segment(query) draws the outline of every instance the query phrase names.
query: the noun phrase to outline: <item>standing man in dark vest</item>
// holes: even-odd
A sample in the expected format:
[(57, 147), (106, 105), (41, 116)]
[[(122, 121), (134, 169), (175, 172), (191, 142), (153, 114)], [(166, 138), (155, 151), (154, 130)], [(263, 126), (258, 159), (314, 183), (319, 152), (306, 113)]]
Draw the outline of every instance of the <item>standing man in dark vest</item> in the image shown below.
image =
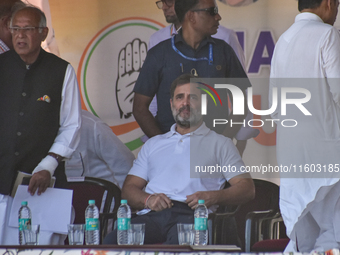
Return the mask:
[[(18, 172), (19, 171), (33, 174), (27, 190), (33, 195), (37, 192), (38, 195), (46, 191), (53, 174), (56, 178), (56, 187), (61, 187), (66, 181), (63, 159), (69, 158), (79, 143), (79, 131), (81, 124), (80, 100), (77, 82), (75, 73), (70, 64), (52, 54), (45, 52), (40, 46), (47, 36), (46, 17), (42, 11), (34, 7), (26, 7), (15, 12), (11, 18), (10, 25), (14, 50), (9, 51), (0, 55), (0, 160), (0, 203), (7, 204), (7, 210), (1, 207), (0, 222), (7, 222), (0, 228), (0, 244), (17, 244), (17, 228), (15, 232), (16, 239), (11, 233), (11, 228), (7, 226), (9, 210), (13, 199), (9, 196)], [(43, 234), (40, 239), (40, 244), (56, 244), (61, 241)]]

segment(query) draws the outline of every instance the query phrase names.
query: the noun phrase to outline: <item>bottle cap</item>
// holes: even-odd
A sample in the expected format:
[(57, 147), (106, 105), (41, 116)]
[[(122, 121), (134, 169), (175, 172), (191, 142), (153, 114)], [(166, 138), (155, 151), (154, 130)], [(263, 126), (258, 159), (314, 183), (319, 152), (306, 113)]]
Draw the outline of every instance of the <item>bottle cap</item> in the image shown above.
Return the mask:
[(95, 204), (95, 200), (89, 200), (89, 205), (94, 205)]
[(198, 200), (198, 204), (204, 204), (205, 202), (205, 200)]
[(27, 206), (28, 202), (26, 201), (22, 201), (21, 204), (23, 206)]
[(127, 204), (127, 200), (123, 199), (121, 200), (121, 204)]

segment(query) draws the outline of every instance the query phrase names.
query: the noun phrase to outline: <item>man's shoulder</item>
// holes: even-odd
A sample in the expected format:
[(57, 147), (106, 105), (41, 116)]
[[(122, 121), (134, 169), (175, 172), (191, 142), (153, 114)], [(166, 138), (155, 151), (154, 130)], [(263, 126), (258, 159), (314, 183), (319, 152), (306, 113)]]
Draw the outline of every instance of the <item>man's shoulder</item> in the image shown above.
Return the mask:
[(160, 134), (152, 137), (148, 139), (145, 143), (146, 144), (150, 145), (154, 145), (162, 141), (168, 140), (166, 139), (169, 138), (169, 132), (172, 132), (170, 131), (164, 134)]
[(228, 137), (225, 136), (221, 134), (219, 134), (213, 130), (209, 129), (209, 132), (206, 133), (204, 137), (205, 137), (205, 139), (213, 141), (218, 144), (222, 145), (228, 143), (232, 143), (232, 140)]
[(80, 111), (82, 112), (81, 115), (82, 115), (82, 119), (90, 123), (102, 122), (102, 120), (93, 114), (88, 111), (84, 110)]
[(14, 50), (10, 50), (5, 52), (4, 51), (1, 55), (0, 53), (0, 58), (1, 60), (5, 59), (10, 58), (15, 54), (15, 51)]
[(149, 43), (149, 50), (161, 42), (170, 38), (171, 36), (171, 25), (169, 25), (157, 31), (150, 36)]
[(220, 56), (225, 56), (229, 59), (237, 59), (237, 55), (236, 55), (235, 51), (231, 45), (224, 40), (223, 39), (215, 38), (212, 37), (211, 39), (214, 41), (214, 47), (216, 47), (216, 53), (217, 51)]
[(166, 38), (168, 39), (163, 40), (158, 43), (153, 47), (150, 50), (149, 48), (148, 54), (153, 54), (166, 53), (165, 51), (164, 53), (164, 48), (169, 48), (171, 45), (171, 37)]
[(5, 52), (1, 54), (0, 55), (0, 65), (1, 69), (6, 69), (12, 72), (13, 72), (14, 65), (16, 68), (18, 63), (21, 64), (22, 61), (17, 61), (21, 59), (20, 58), (16, 53), (14, 50), (10, 50)]
[(236, 32), (233, 30), (220, 25), (218, 29), (216, 34), (212, 35), (213, 38), (215, 38), (223, 40), (228, 42), (229, 39), (230, 41), (230, 38), (234, 38), (237, 37)]
[(162, 41), (171, 37), (170, 31), (171, 29), (171, 25), (164, 27), (160, 29), (154, 33), (150, 36), (150, 41), (153, 40), (157, 40)]
[[(288, 38), (294, 36), (300, 36), (304, 38), (305, 34), (309, 34), (311, 37), (311, 35), (316, 38), (313, 39), (324, 39), (322, 38), (317, 38), (320, 36), (319, 35), (327, 33), (331, 31), (335, 31), (338, 32), (336, 28), (335, 27), (330, 25), (323, 22), (318, 22), (314, 20), (300, 20), (302, 21), (293, 23), (280, 37), (281, 38)], [(304, 22), (302, 26), (299, 22)]]
[(50, 61), (62, 63), (67, 65), (70, 63), (68, 62), (67, 61), (52, 53), (46, 52), (44, 49), (43, 52), (44, 58)]

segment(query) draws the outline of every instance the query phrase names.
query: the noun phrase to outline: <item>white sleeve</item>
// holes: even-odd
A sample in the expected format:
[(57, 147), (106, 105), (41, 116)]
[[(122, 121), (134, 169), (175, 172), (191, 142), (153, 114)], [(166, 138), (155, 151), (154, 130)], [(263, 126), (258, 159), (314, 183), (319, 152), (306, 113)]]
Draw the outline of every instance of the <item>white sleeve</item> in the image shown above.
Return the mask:
[(150, 151), (149, 147), (151, 143), (149, 142), (153, 139), (150, 140), (150, 138), (142, 147), (139, 153), (138, 154), (137, 158), (134, 162), (132, 167), (129, 173), (129, 175), (133, 175), (141, 178), (147, 181), (148, 182), (149, 181), (148, 172), (149, 167), (148, 166), (149, 151)]
[(66, 158), (70, 158), (72, 154), (78, 146), (80, 138), (81, 116), (81, 108), (80, 97), (77, 79), (74, 70), (70, 64), (69, 64), (66, 71), (64, 81), (62, 92), (62, 98), (60, 112), (60, 127), (57, 135), (52, 146), (49, 151), (59, 155)]
[(152, 34), (150, 37), (148, 45), (148, 51), (153, 47), (154, 47), (156, 43), (154, 41), (155, 34)]
[(114, 178), (121, 188), (126, 177), (128, 173), (132, 166), (133, 162), (135, 158), (133, 154), (120, 140), (112, 131), (109, 126), (102, 122), (96, 122), (94, 129), (95, 142), (95, 148), (96, 154), (105, 163), (112, 174)]
[[(57, 135), (52, 146), (49, 151), (59, 155), (66, 158), (70, 157), (78, 145), (80, 139), (81, 115), (81, 110), (80, 97), (78, 87), (77, 79), (74, 71), (71, 65), (69, 64), (65, 73), (64, 81), (62, 91), (62, 96), (60, 112), (60, 127)], [(36, 167), (33, 172), (34, 173), (44, 170), (48, 170), (53, 177), (54, 172), (58, 165), (56, 159), (52, 158), (51, 156), (47, 155)]]
[(322, 54), (323, 65), (325, 72), (325, 76), (327, 77), (327, 81), (330, 87), (330, 90), (332, 94), (333, 99), (340, 108), (340, 79), (340, 34), (334, 27), (329, 31), (329, 35), (325, 36), (325, 40), (322, 49), (321, 48)]

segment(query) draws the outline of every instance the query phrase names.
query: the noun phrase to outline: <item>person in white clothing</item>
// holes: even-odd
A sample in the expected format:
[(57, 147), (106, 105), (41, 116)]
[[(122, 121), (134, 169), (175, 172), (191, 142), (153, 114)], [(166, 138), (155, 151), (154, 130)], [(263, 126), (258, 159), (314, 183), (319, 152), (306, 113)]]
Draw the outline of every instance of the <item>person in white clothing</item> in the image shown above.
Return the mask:
[(99, 178), (107, 180), (115, 184), (121, 189), (125, 179), (132, 165), (135, 158), (132, 152), (126, 147), (113, 132), (109, 126), (100, 119), (89, 112), (85, 110), (82, 110), (82, 121), (80, 143), (70, 159), (66, 161), (65, 165), (66, 175), (69, 177), (73, 177), (86, 176)]
[[(169, 132), (155, 136), (148, 140), (142, 148), (124, 183), (122, 191), (122, 197), (128, 200), (129, 205), (133, 208), (139, 210), (138, 217), (131, 219), (131, 223), (146, 223), (144, 244), (160, 243), (171, 244), (178, 244), (177, 231), (177, 223), (194, 223), (194, 211), (199, 199), (204, 199), (207, 207), (212, 211), (216, 210), (216, 204), (241, 204), (253, 199), (255, 193), (253, 182), (249, 175), (239, 171), (244, 164), (231, 139), (218, 134), (205, 126), (201, 113), (201, 93), (197, 83), (190, 83), (190, 79), (195, 77), (189, 74), (183, 74), (173, 81), (170, 91), (172, 113), (176, 121)], [(235, 171), (218, 172), (214, 174), (204, 171), (197, 171), (197, 165), (203, 168), (217, 165), (234, 167)], [(116, 243), (117, 229), (105, 237), (104, 244)], [(230, 183), (231, 187), (227, 189), (222, 189), (226, 180)]]
[[(270, 104), (277, 103), (278, 107), (271, 117), (277, 120), (288, 119), (296, 121), (297, 126), (288, 128), (278, 123), (277, 128), (277, 160), (279, 165), (299, 168), (293, 173), (282, 174), (280, 189), (280, 207), (283, 219), (287, 228), (287, 234), (291, 240), (285, 251), (310, 252), (314, 250), (323, 251), (340, 247), (340, 195), (339, 170), (340, 138), (340, 34), (333, 26), (337, 15), (339, 0), (298, 0), (300, 14), (296, 16), (294, 24), (280, 37), (275, 48), (271, 65)], [(295, 103), (284, 108), (277, 100), (272, 100), (272, 95), (275, 91), (280, 92), (290, 100), (289, 104)]]

